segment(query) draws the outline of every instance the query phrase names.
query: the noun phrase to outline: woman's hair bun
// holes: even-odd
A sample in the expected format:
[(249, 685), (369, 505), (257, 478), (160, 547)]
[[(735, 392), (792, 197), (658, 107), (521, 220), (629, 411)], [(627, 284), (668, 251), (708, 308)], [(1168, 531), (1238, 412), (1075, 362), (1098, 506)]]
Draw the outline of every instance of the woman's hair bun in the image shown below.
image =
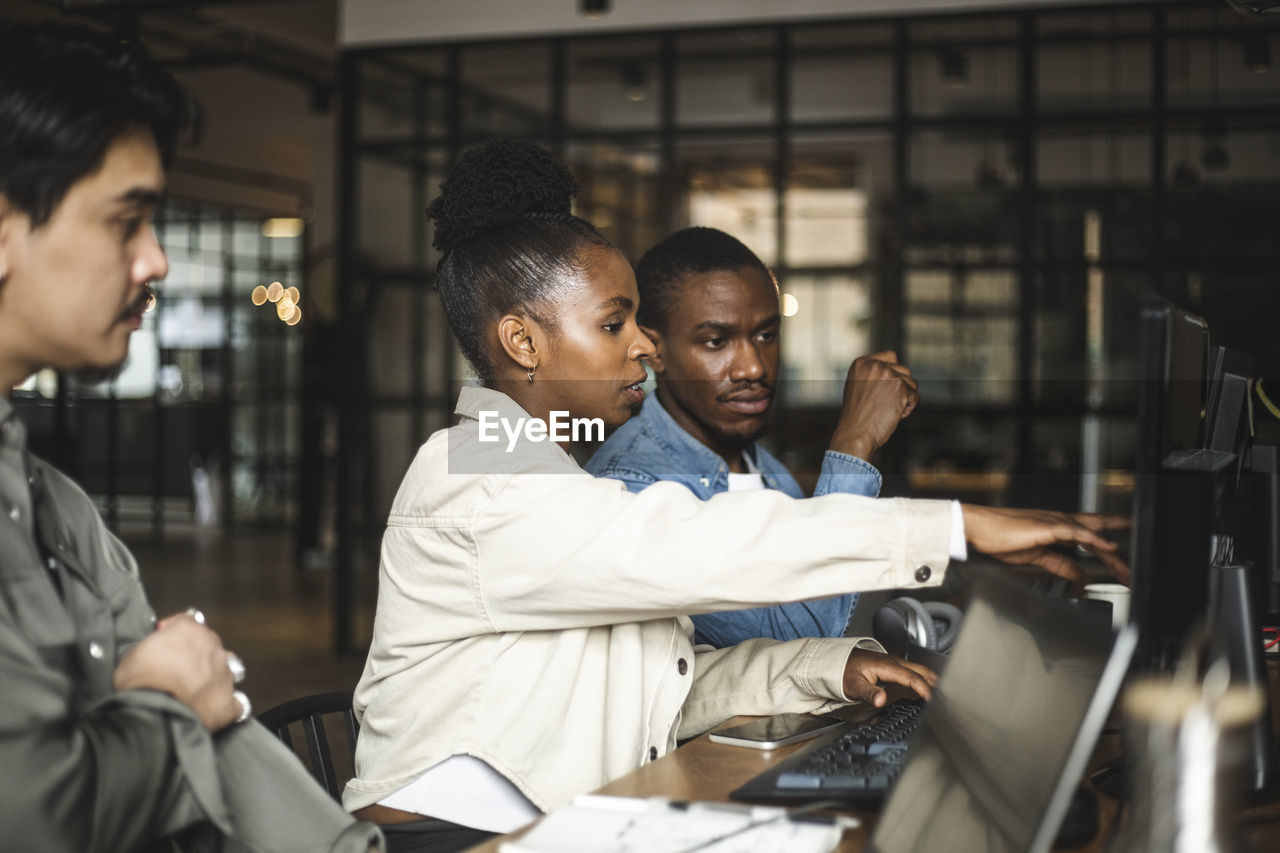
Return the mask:
[(539, 215), (570, 216), (571, 201), (580, 188), (566, 166), (550, 151), (528, 141), (499, 139), (485, 142), (463, 153), (441, 186), (441, 195), (428, 206), (427, 216), (435, 225), (433, 245), (442, 252), (448, 252), (461, 242), (481, 232)]

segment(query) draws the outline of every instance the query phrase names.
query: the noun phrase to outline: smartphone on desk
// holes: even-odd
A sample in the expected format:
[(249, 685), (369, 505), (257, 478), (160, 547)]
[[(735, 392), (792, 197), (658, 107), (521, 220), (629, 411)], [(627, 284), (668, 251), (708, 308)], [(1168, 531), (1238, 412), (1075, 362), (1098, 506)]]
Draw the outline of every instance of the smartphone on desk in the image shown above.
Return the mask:
[(830, 715), (816, 715), (805, 713), (786, 713), (758, 719), (711, 733), (708, 738), (713, 742), (766, 750), (817, 736), (845, 725), (845, 721)]

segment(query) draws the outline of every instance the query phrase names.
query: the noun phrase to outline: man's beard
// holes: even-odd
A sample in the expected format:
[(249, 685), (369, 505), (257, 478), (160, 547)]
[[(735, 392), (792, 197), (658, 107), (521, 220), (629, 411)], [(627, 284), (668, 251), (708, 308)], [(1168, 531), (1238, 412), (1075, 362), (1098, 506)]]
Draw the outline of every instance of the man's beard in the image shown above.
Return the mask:
[(97, 385), (112, 382), (118, 378), (128, 364), (127, 357), (114, 366), (80, 368), (70, 372), (78, 385)]
[[(751, 445), (767, 432), (769, 419), (767, 417), (756, 429), (737, 431), (725, 431), (706, 425), (711, 437), (719, 446), (737, 450), (744, 450)], [(772, 407), (769, 413), (771, 418), (772, 412)]]

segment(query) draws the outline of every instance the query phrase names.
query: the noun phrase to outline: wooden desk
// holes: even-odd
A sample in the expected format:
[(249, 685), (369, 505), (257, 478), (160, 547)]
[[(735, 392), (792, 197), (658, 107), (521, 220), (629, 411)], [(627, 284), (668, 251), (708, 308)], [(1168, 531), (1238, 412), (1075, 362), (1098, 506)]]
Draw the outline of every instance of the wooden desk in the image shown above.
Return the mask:
[[(673, 752), (600, 788), (596, 793), (620, 796), (643, 797), (659, 795), (678, 800), (693, 800), (729, 802), (729, 792), (790, 754), (812, 743), (805, 741), (769, 751), (712, 743), (705, 734), (686, 743)], [(838, 849), (839, 853), (858, 853), (864, 849), (868, 835), (860, 828), (846, 832), (844, 841)], [(470, 853), (497, 853), (502, 838), (471, 849)], [(853, 812), (863, 819), (874, 818), (874, 812)], [(725, 723), (723, 728), (752, 718), (740, 717)]]
[[(729, 792), (811, 742), (807, 741), (768, 751), (712, 743), (705, 734), (679, 747), (675, 751), (600, 788), (596, 793), (635, 797), (663, 796), (678, 800), (729, 801)], [(1075, 853), (1104, 853), (1120, 808), (1117, 800), (1100, 795), (1100, 831), (1090, 844), (1069, 849)], [(878, 810), (849, 811), (863, 821), (863, 826), (846, 833), (836, 853), (863, 853), (876, 822)], [(1243, 833), (1251, 851), (1273, 851), (1279, 849), (1277, 823), (1249, 825)], [(1280, 663), (1273, 659), (1268, 664), (1275, 731), (1280, 732)], [(1117, 756), (1120, 750), (1120, 736), (1108, 733), (1100, 739), (1091, 769)], [(1246, 809), (1245, 816), (1254, 817), (1280, 814), (1280, 801), (1272, 796), (1271, 801)], [(502, 838), (471, 849), (470, 853), (498, 853)], [(723, 727), (750, 719), (743, 717), (728, 721)]]
[[(597, 793), (630, 797), (665, 796), (673, 799), (729, 802), (729, 792), (812, 741), (807, 741), (767, 751), (717, 744), (702, 735), (667, 755), (600, 788)], [(861, 818), (863, 826), (846, 832), (836, 853), (862, 853), (874, 828), (879, 809), (865, 809), (846, 812)], [(1103, 806), (1104, 830), (1113, 821), (1118, 806), (1109, 799)], [(471, 849), (471, 853), (498, 853), (501, 838)], [(1099, 840), (1093, 845), (1071, 849), (1077, 853), (1103, 853), (1105, 845)], [(741, 717), (727, 722), (725, 726), (747, 721), (751, 718)], [(1107, 833), (1099, 833), (1099, 839), (1104, 839)]]

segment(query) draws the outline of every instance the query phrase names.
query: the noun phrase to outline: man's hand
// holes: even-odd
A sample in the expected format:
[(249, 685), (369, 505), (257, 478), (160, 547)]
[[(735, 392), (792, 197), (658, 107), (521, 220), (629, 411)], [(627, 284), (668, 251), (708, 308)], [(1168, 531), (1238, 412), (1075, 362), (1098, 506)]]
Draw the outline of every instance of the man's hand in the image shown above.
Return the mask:
[(925, 666), (883, 653), (868, 650), (856, 649), (851, 652), (846, 664), (843, 685), (844, 692), (847, 697), (864, 701), (876, 707), (883, 707), (887, 701), (887, 693), (877, 682), (895, 683), (907, 687), (926, 700), (930, 697), (932, 687), (937, 683), (938, 677), (934, 671)]
[(831, 441), (830, 449), (870, 461), (878, 450), (888, 441), (902, 419), (911, 413), (919, 402), (918, 384), (908, 367), (899, 363), (895, 352), (885, 351), (857, 358), (850, 367), (844, 385), (842, 411)]
[(227, 662), (228, 655), (218, 635), (187, 614), (179, 614), (158, 622), (157, 630), (128, 651), (114, 670), (113, 683), (117, 691), (142, 688), (154, 689), (171, 695), (195, 712), (209, 731), (216, 732), (235, 721), (242, 710), (233, 695), (234, 688), (232, 672)]
[(1010, 564), (1038, 566), (1053, 574), (1076, 581), (1083, 575), (1078, 565), (1066, 555), (1049, 547), (1056, 545), (1080, 545), (1099, 559), (1125, 584), (1130, 580), (1130, 569), (1115, 553), (1118, 546), (1099, 535), (1102, 531), (1124, 529), (1130, 525), (1129, 517), (1086, 514), (1071, 514), (1049, 511), (983, 507), (964, 503), (962, 507), (966, 540), (976, 549)]

